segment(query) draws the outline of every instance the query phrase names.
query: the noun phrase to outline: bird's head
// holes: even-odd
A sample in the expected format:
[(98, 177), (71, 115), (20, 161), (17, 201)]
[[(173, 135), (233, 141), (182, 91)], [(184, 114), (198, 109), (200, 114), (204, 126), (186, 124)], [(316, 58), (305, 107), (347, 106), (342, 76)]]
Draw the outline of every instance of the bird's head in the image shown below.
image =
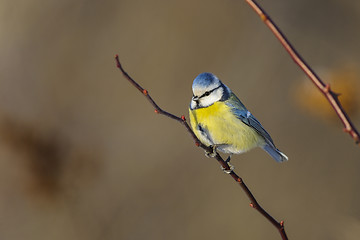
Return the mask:
[(230, 89), (217, 78), (214, 74), (205, 72), (200, 74), (194, 79), (192, 87), (193, 95), (192, 100), (190, 106), (191, 109), (202, 108), (210, 106), (218, 101), (224, 101), (228, 99), (231, 93)]

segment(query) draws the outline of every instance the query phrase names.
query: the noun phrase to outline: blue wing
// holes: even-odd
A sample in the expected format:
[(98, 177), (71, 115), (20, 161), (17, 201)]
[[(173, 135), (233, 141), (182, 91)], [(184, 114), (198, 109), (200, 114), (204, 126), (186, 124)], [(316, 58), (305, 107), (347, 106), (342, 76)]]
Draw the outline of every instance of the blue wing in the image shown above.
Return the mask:
[(270, 136), (260, 123), (246, 108), (236, 96), (232, 93), (230, 97), (226, 102), (226, 103), (231, 109), (234, 115), (239, 119), (245, 124), (252, 128), (261, 136), (265, 139), (266, 144), (262, 148), (273, 158), (278, 162), (288, 161), (288, 157), (276, 148), (271, 137)]
[(273, 140), (260, 123), (246, 108), (236, 96), (232, 92), (231, 96), (226, 103), (231, 109), (234, 114), (238, 118), (244, 123), (255, 130), (258, 134), (264, 138), (267, 143), (274, 146)]

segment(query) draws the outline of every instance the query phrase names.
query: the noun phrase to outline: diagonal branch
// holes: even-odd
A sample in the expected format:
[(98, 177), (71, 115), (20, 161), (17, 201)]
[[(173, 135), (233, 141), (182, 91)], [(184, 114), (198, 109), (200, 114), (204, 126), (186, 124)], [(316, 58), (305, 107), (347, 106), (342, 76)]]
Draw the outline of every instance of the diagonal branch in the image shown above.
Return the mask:
[(343, 108), (338, 98), (338, 94), (332, 91), (329, 84), (325, 84), (320, 78), (310, 67), (295, 49), (279, 28), (262, 8), (255, 0), (246, 0), (246, 1), (260, 17), (263, 22), (267, 25), (275, 36), (280, 42), (293, 60), (304, 72), (321, 92), (322, 92), (333, 108), (344, 126), (344, 131), (350, 134), (350, 135), (355, 141), (355, 143), (360, 145), (360, 137), (359, 133)]
[[(284, 221), (279, 222), (272, 217), (269, 213), (265, 211), (257, 201), (247, 186), (244, 182), (243, 179), (236, 174), (228, 163), (228, 162), (224, 161), (222, 157), (216, 152), (216, 159), (225, 171), (229, 172), (229, 175), (239, 184), (242, 189), (246, 194), (250, 201), (250, 206), (257, 210), (260, 214), (266, 218), (273, 226), (277, 228), (283, 240), (288, 239), (284, 228)], [(166, 116), (181, 123), (187, 130), (191, 135), (195, 141), (196, 146), (198, 146), (211, 153), (214, 150), (210, 147), (208, 147), (200, 142), (188, 124), (184, 116), (178, 117), (160, 108), (152, 98), (147, 90), (143, 88), (125, 71), (120, 63), (118, 55), (116, 55), (115, 58), (117, 66), (120, 70), (126, 79), (143, 94), (152, 105), (155, 109), (155, 113), (161, 114)]]

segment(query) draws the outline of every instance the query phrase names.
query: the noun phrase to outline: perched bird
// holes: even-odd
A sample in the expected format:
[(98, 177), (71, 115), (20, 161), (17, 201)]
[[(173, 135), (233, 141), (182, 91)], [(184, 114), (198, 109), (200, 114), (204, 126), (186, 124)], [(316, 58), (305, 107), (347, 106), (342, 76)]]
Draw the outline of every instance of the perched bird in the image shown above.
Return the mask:
[(260, 147), (266, 151), (270, 156), (278, 162), (288, 161), (288, 157), (276, 148), (271, 137), (262, 126), (258, 120), (250, 113), (234, 93), (213, 74), (204, 72), (198, 75), (195, 79), (192, 86), (193, 94), (189, 109), (190, 121), (191, 126), (195, 134), (202, 143), (213, 148), (213, 155), (216, 150), (231, 154), (239, 154), (250, 150), (256, 147)]

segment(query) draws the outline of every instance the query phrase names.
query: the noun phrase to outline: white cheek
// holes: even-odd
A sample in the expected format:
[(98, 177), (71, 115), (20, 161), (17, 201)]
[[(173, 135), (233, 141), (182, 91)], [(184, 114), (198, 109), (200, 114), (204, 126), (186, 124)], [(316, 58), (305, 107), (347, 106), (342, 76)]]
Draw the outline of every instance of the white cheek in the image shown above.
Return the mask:
[(201, 107), (205, 107), (209, 106), (213, 104), (221, 99), (223, 94), (223, 90), (220, 88), (213, 92), (208, 96), (202, 97), (200, 100), (200, 105)]
[(207, 107), (211, 105), (215, 102), (214, 99), (211, 98), (211, 96), (207, 96), (202, 98), (201, 98), (199, 102), (199, 105), (202, 107)]
[(193, 100), (191, 100), (190, 107), (191, 109), (195, 109), (197, 106), (196, 102)]

